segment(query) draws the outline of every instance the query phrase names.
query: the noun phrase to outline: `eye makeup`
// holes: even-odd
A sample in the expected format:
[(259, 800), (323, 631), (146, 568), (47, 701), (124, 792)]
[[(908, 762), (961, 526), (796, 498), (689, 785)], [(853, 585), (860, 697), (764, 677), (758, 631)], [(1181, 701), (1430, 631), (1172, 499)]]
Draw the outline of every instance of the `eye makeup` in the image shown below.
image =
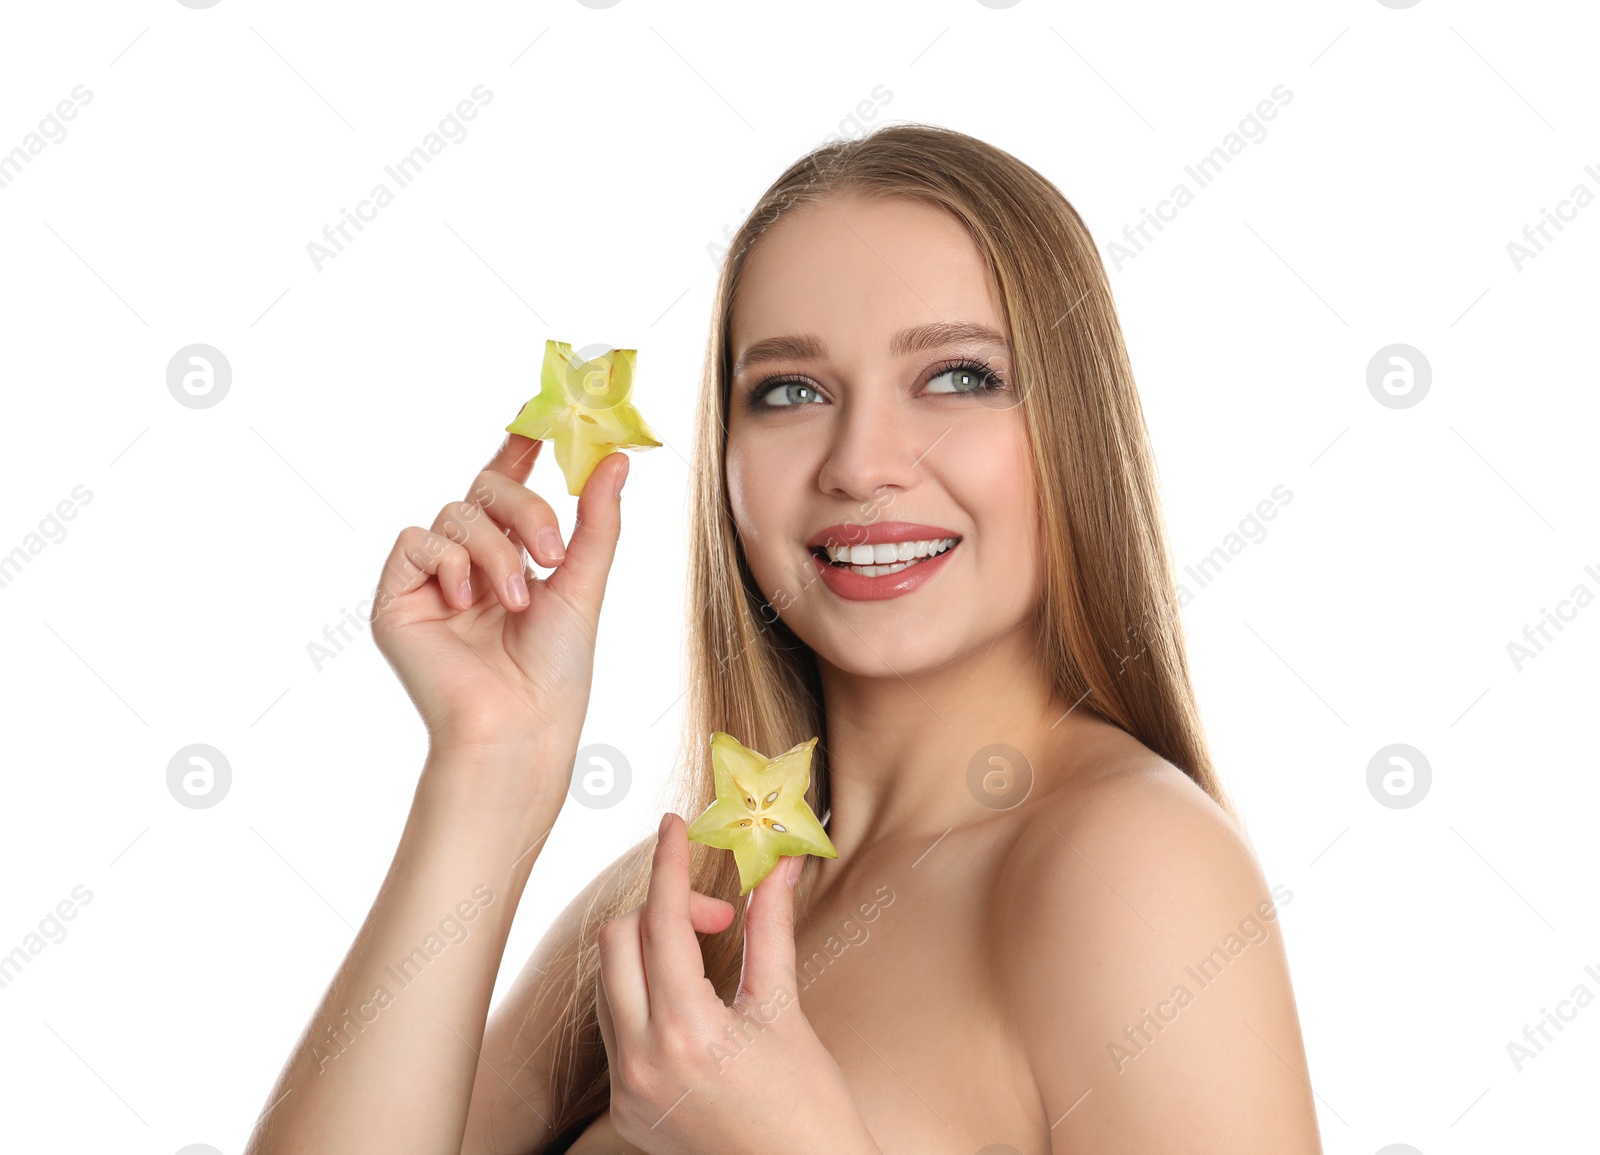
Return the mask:
[[(991, 395), (1005, 391), (1008, 387), (1004, 379), (985, 360), (969, 357), (955, 357), (930, 366), (922, 380), (922, 386), (948, 374), (967, 375), (977, 382), (972, 388), (936, 391), (928, 395), (945, 396)], [(814, 403), (810, 401), (769, 404), (766, 399), (768, 395), (781, 388), (806, 388), (819, 395), (817, 384), (801, 375), (780, 374), (759, 381), (746, 391), (746, 408), (754, 414), (786, 408), (795, 408)]]

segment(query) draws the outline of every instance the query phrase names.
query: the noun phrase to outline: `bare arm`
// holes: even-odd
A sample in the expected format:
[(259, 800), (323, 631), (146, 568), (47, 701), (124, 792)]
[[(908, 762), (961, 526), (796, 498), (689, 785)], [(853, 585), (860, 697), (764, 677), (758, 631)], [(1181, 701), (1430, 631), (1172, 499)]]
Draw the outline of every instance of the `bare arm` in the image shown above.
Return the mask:
[[(501, 807), (482, 797), (463, 802), (462, 782), (507, 777), (501, 767), (483, 764), (512, 755), (430, 752), (395, 857), (370, 913), (298, 1042), (246, 1147), (246, 1155), (336, 1152), (344, 1154), (454, 1151), (463, 1135), (490, 999), (515, 909), (559, 807), (558, 802)], [(548, 756), (530, 749), (529, 760)]]
[(571, 965), (561, 966), (583, 938), (592, 949), (598, 923), (585, 924), (590, 910), (605, 903), (608, 895), (648, 860), (655, 839), (649, 836), (624, 852), (580, 891), (554, 921), (491, 1016), (483, 1038), (460, 1155), (503, 1155), (507, 1152), (541, 1151), (554, 1137), (551, 1080), (556, 1040), (563, 1025), (562, 1014), (575, 983)]
[[(610, 454), (594, 469), (579, 499), (576, 526), (563, 552), (554, 511), (524, 485), (541, 443), (512, 433), (474, 481), (467, 500), (447, 502), (428, 531), (414, 525), (402, 530), (384, 565), (374, 600), (372, 634), (430, 731), (430, 749), (394, 859), (372, 909), (266, 1102), (245, 1155), (438, 1155), (461, 1146), (490, 1000), (511, 922), (541, 847), (565, 800), (588, 703), (601, 600), (620, 531), (620, 489), (628, 467), (623, 454)], [(523, 543), (532, 541), (551, 575), (540, 580), (526, 568)], [(554, 544), (540, 531), (556, 529)]]

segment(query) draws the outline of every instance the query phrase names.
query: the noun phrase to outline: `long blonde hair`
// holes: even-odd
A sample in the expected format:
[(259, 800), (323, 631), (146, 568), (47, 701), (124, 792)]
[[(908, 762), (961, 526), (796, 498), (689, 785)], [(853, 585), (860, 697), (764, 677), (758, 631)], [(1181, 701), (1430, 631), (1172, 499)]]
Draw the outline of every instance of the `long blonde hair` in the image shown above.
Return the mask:
[[(1118, 726), (1187, 774), (1232, 816), (1233, 809), (1212, 769), (1188, 672), (1147, 431), (1104, 267), (1088, 230), (1064, 196), (1038, 172), (1004, 151), (953, 129), (916, 123), (884, 126), (861, 138), (827, 143), (794, 162), (768, 189), (728, 246), (717, 287), (695, 427), (693, 484), (689, 512), (687, 699), (676, 812), (692, 821), (715, 799), (708, 736), (718, 729), (771, 756), (816, 735), (809, 803), (824, 818), (829, 806), (828, 735), (815, 654), (784, 624), (751, 575), (734, 529), (724, 464), (731, 365), (727, 344), (732, 303), (753, 245), (784, 215), (833, 195), (909, 198), (944, 208), (964, 224), (986, 261), (1002, 301), (1024, 421), (1030, 436), (1043, 535), (1043, 589), (1037, 642), (1058, 696)], [(555, 1048), (553, 1127), (568, 1143), (609, 1104), (609, 1075), (595, 1011), (598, 927), (645, 900), (652, 840), (645, 840), (586, 915), (575, 949), (561, 964), (573, 976)], [(700, 936), (707, 974), (724, 1000), (732, 1000), (740, 976), (744, 924), (733, 856), (691, 843), (691, 885), (700, 892), (728, 900), (740, 914), (724, 933)]]

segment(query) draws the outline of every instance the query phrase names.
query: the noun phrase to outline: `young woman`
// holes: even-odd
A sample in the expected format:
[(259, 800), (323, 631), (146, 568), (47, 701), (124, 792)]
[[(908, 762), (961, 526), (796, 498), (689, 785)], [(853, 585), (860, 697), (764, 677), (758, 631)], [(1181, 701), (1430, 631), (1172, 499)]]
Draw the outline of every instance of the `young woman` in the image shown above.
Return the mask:
[[(1209, 761), (1187, 670), (1146, 430), (1104, 271), (1088, 231), (1056, 187), (1009, 154), (952, 130), (904, 124), (815, 150), (777, 179), (731, 244), (719, 283), (697, 423), (689, 530), (689, 659), (682, 806), (582, 890), (556, 921), (491, 1019), (487, 1008), (515, 907), (566, 796), (590, 690), (594, 637), (619, 528), (625, 454), (608, 455), (589, 478), (564, 552), (551, 508), (523, 485), (540, 445), (514, 435), (430, 530), (402, 530), (383, 572), (373, 634), (424, 717), (432, 740), (407, 826), (380, 895), (270, 1098), (249, 1152), (769, 1155), (1320, 1151), (1313, 1097), (1273, 897)], [(787, 859), (744, 898), (731, 854), (687, 841), (685, 826), (714, 800), (708, 735), (719, 729), (771, 757), (815, 736), (809, 796), (839, 856)]]

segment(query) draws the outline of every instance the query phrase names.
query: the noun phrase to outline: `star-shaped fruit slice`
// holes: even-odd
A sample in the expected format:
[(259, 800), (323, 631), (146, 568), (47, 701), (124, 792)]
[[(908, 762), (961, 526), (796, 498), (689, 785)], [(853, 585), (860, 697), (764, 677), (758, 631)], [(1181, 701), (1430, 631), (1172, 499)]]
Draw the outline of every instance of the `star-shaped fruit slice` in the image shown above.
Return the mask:
[(780, 857), (811, 854), (826, 858), (837, 858), (837, 851), (804, 797), (810, 783), (810, 764), (816, 736), (770, 759), (738, 742), (732, 735), (718, 731), (710, 736), (717, 800), (687, 827), (688, 839), (734, 852), (740, 875), (742, 896), (760, 883), (775, 867)]
[(620, 447), (654, 448), (662, 445), (631, 401), (637, 350), (613, 348), (588, 361), (575, 354), (570, 343), (547, 340), (539, 393), (525, 404), (506, 430), (537, 440), (554, 439), (556, 460), (563, 473), (570, 494), (577, 497), (599, 461)]

